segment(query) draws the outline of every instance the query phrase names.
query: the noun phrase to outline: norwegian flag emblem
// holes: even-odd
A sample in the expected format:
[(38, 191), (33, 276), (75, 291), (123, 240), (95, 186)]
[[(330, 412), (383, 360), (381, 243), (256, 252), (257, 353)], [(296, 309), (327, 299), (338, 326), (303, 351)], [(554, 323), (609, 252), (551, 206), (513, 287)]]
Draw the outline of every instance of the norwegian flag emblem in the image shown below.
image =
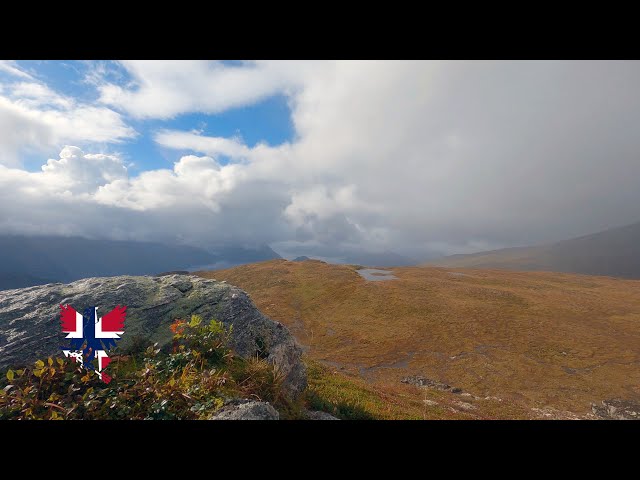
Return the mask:
[[(124, 332), (124, 323), (126, 315), (126, 306), (118, 306), (103, 316), (98, 316), (98, 307), (92, 307), (85, 309), (82, 315), (69, 305), (60, 305), (61, 311), (60, 319), (63, 333), (67, 333), (66, 339), (69, 339), (69, 347), (61, 347), (65, 356), (73, 358), (89, 370), (94, 372), (106, 383), (111, 382), (111, 377), (104, 372), (110, 361), (106, 352), (114, 346)], [(95, 358), (98, 362), (97, 371), (93, 364)]]

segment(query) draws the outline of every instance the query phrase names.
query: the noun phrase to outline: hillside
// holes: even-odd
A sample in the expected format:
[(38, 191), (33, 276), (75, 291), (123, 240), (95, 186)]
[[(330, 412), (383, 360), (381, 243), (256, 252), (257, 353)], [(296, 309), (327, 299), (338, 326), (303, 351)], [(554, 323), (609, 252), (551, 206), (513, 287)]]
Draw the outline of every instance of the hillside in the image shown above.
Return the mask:
[[(352, 265), (328, 265), (319, 261), (294, 262), (275, 260), (212, 272), (198, 272), (202, 276), (226, 281), (248, 291), (262, 312), (286, 325), (301, 343), (312, 360), (317, 360), (345, 379), (357, 377), (391, 400), (402, 394), (408, 403), (431, 400), (434, 409), (446, 407), (446, 411), (460, 402), (468, 405), (457, 409), (461, 413), (483, 412), (482, 417), (498, 418), (508, 412), (508, 418), (569, 418), (573, 415), (589, 416), (592, 404), (616, 398), (640, 401), (640, 281), (557, 273), (411, 267), (391, 268), (397, 280), (369, 282), (363, 279)], [(427, 378), (436, 387), (426, 389), (400, 383), (407, 375)], [(458, 395), (439, 387), (444, 384), (462, 390)], [(439, 396), (437, 400), (426, 398), (426, 394)], [(443, 418), (432, 412), (427, 417)]]
[(640, 223), (634, 224), (597, 233), (542, 246), (510, 248), (464, 255), (454, 255), (428, 262), (428, 265), (448, 267), (475, 268), (495, 268), (515, 270), (552, 271), (593, 275), (600, 275), (640, 279)]

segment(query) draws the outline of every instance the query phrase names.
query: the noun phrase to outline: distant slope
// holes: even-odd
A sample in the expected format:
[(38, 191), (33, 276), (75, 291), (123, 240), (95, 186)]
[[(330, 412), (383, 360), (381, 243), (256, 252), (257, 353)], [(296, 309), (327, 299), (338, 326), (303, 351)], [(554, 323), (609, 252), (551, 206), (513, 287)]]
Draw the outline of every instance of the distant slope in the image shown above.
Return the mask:
[(449, 267), (484, 268), (496, 268), (514, 270), (541, 270), (640, 279), (640, 223), (629, 225), (581, 237), (541, 246), (511, 248), (464, 255), (454, 255), (431, 261), (427, 265)]
[(106, 276), (126, 274), (137, 275), (158, 273), (162, 271), (179, 270), (192, 265), (215, 262), (216, 256), (197, 248), (182, 246), (169, 246), (155, 243), (105, 240), (93, 240), (77, 237), (32, 237), (0, 235), (0, 274), (3, 288), (16, 288), (50, 282), (66, 282), (93, 276)]
[(276, 259), (281, 259), (282, 257), (267, 245), (252, 248), (240, 246), (223, 246), (213, 247), (209, 249), (215, 256), (214, 261), (206, 264), (198, 264), (189, 268), (190, 271), (229, 268), (240, 265)]
[(0, 272), (0, 290), (21, 288), (52, 283), (56, 283), (51, 280), (43, 279), (27, 274)]
[(259, 247), (251, 248), (240, 246), (225, 246), (212, 248), (211, 251), (221, 260), (229, 263), (240, 264), (252, 263), (257, 262), (274, 259), (283, 258), (266, 244)]
[(348, 264), (374, 267), (405, 266), (416, 265), (420, 263), (413, 259), (389, 250), (378, 252), (352, 248), (348, 249), (340, 249), (329, 251), (321, 250), (317, 251), (311, 250), (303, 252), (294, 252), (298, 256), (292, 261), (302, 261), (312, 259), (323, 261), (334, 264)]
[(184, 270), (203, 265), (236, 265), (281, 257), (266, 245), (258, 248), (247, 248), (239, 246), (217, 246), (208, 251), (193, 247), (144, 242), (104, 240), (94, 240), (78, 237), (68, 237), (46, 236), (32, 237), (12, 235), (2, 235), (0, 239), (0, 289), (18, 288), (52, 282), (67, 282), (83, 278), (95, 276), (132, 275), (157, 274), (161, 272)]
[[(561, 418), (565, 411), (587, 416), (593, 403), (613, 398), (640, 400), (640, 330), (640, 281), (560, 273), (465, 270), (419, 267), (390, 268), (399, 279), (389, 281), (367, 282), (350, 266), (311, 261), (298, 262), (275, 260), (212, 272), (200, 272), (202, 276), (225, 280), (246, 290), (264, 314), (285, 324), (307, 350), (309, 356), (336, 370), (363, 378), (377, 388), (386, 385), (401, 387), (401, 379), (407, 375), (419, 375), (460, 388), (473, 396), (458, 396), (459, 401), (474, 405), (438, 404), (427, 408), (454, 409), (480, 413), (488, 407), (486, 397), (499, 397), (498, 410), (510, 402), (528, 406), (531, 416), (541, 416), (555, 408), (552, 418)], [(415, 398), (421, 400), (429, 393), (415, 387)], [(442, 399), (427, 397), (438, 403)]]

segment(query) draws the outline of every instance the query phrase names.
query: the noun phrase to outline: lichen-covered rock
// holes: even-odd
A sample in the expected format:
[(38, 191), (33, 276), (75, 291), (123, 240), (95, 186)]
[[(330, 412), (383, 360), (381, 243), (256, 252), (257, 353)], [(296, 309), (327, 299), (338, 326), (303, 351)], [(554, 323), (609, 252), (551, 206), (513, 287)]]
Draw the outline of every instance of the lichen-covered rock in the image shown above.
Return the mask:
[(306, 411), (303, 417), (307, 420), (340, 420), (340, 419), (326, 412), (318, 411)]
[(617, 399), (613, 399), (611, 400), (606, 400), (601, 402), (602, 405), (592, 404), (592, 411), (598, 418), (605, 419), (628, 420), (640, 420), (640, 402), (636, 401)]
[(453, 393), (460, 394), (463, 392), (461, 388), (451, 386), (445, 383), (434, 380), (422, 376), (415, 375), (402, 378), (400, 382), (413, 385), (420, 387), (425, 387), (443, 391), (449, 391)]
[(224, 406), (217, 412), (208, 419), (212, 420), (279, 420), (279, 414), (269, 403), (256, 401), (244, 400), (237, 400), (231, 402)]
[(241, 357), (248, 358), (257, 355), (273, 363), (284, 376), (283, 388), (290, 397), (295, 398), (306, 388), (306, 371), (301, 359), (301, 350), (288, 330), (283, 325), (268, 318), (259, 311), (244, 291), (228, 284), (191, 275), (171, 274), (162, 276), (126, 276), (87, 278), (68, 284), (50, 284), (19, 289), (0, 291), (0, 368), (32, 362), (39, 358), (59, 354), (64, 338), (60, 326), (60, 304), (68, 304), (81, 313), (86, 307), (97, 306), (100, 312), (108, 312), (117, 305), (127, 305), (125, 332), (118, 346), (125, 351), (141, 340), (155, 342), (162, 346), (169, 345), (172, 336), (169, 326), (176, 318), (189, 319), (192, 314), (201, 315), (205, 321), (214, 318), (233, 327), (231, 348)]

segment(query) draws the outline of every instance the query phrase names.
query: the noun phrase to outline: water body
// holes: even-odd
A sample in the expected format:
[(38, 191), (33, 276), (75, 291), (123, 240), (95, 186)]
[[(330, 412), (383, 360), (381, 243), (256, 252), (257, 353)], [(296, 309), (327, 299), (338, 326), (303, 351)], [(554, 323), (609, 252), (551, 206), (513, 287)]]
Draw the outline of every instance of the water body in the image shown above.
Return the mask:
[(397, 278), (391, 271), (369, 268), (357, 270), (357, 271), (365, 280), (370, 281), (381, 281), (397, 279)]

